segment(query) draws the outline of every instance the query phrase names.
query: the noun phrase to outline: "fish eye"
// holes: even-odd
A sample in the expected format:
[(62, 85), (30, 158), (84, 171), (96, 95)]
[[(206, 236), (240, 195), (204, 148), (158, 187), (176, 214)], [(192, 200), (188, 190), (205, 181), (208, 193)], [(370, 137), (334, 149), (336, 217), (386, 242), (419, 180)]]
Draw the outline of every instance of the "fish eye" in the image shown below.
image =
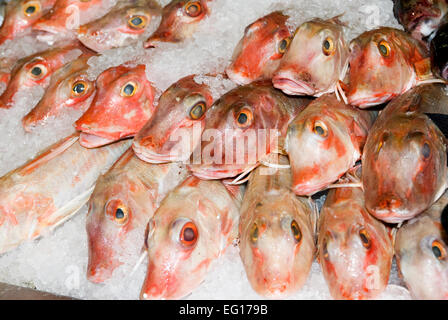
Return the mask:
[(252, 226), (250, 233), (250, 238), (251, 242), (255, 244), (258, 240), (259, 235), (259, 231), (258, 227), (256, 223), (255, 222)]
[(41, 7), (39, 2), (37, 1), (30, 1), (26, 3), (22, 6), (22, 8), (23, 12), (26, 16), (31, 17), (40, 12), (41, 11)]
[(194, 245), (197, 241), (198, 237), (198, 231), (196, 225), (192, 222), (187, 222), (182, 228), (179, 237), (181, 243), (185, 246), (190, 247)]
[(422, 149), (422, 154), (425, 159), (428, 159), (429, 158), (431, 154), (431, 150), (429, 145), (428, 143), (424, 143)]
[(79, 80), (74, 83), (72, 87), (72, 92), (75, 96), (79, 96), (83, 94), (87, 91), (88, 85), (85, 81)]
[(291, 223), (291, 230), (295, 240), (298, 243), (300, 243), (302, 239), (302, 234), (300, 228), (298, 224), (294, 219)]
[(388, 57), (390, 54), (391, 49), (389, 44), (387, 43), (389, 42), (382, 40), (384, 41), (380, 41), (378, 45), (378, 49), (380, 53), (383, 57)]
[(324, 41), (322, 45), (322, 48), (324, 55), (328, 56), (332, 55), (335, 51), (335, 48), (333, 39), (329, 37), (327, 37)]
[(361, 229), (359, 232), (359, 236), (363, 245), (366, 249), (369, 249), (371, 246), (371, 240), (369, 235), (366, 229)]
[(328, 130), (325, 124), (320, 121), (316, 121), (313, 127), (313, 132), (317, 135), (321, 136), (322, 137), (327, 137), (328, 135)]
[(106, 204), (106, 215), (110, 216), (116, 224), (122, 225), (125, 224), (128, 220), (129, 215), (129, 211), (128, 209), (121, 201), (117, 200), (112, 200)]
[(190, 109), (189, 115), (192, 120), (197, 120), (201, 118), (204, 114), (206, 110), (206, 103), (202, 101), (197, 103)]
[(446, 257), (446, 251), (443, 244), (439, 241), (438, 240), (434, 240), (432, 243), (432, 251), (435, 257), (439, 260), (444, 260)]
[(243, 108), (238, 114), (236, 117), (237, 123), (237, 125), (241, 128), (245, 128), (249, 127), (252, 124), (253, 120), (253, 114), (251, 110), (247, 108)]
[(291, 41), (289, 38), (286, 38), (282, 40), (279, 42), (278, 48), (278, 52), (281, 54), (284, 54), (289, 46)]
[(193, 1), (195, 2), (190, 2), (185, 5), (185, 11), (187, 15), (194, 18), (194, 17), (198, 17), (202, 12), (202, 7), (200, 1)]
[(38, 80), (43, 78), (47, 73), (47, 69), (44, 65), (40, 64), (36, 64), (38, 65), (34, 65), (28, 72), (30, 76), (34, 79)]
[(136, 29), (142, 29), (146, 27), (147, 23), (147, 21), (146, 17), (142, 16), (133, 16), (128, 20), (128, 24), (131, 28)]
[(121, 92), (121, 96), (126, 97), (130, 97), (134, 95), (137, 90), (137, 84), (133, 82), (128, 82), (122, 87)]

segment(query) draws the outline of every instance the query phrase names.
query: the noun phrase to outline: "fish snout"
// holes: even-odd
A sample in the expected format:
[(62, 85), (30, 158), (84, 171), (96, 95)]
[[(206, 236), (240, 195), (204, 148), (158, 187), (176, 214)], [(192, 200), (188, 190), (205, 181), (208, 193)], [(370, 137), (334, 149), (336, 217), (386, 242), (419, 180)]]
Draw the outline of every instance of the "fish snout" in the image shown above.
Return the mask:
[(272, 81), (274, 87), (281, 90), (287, 94), (296, 95), (309, 95), (311, 96), (315, 94), (315, 90), (311, 84), (312, 77), (308, 72), (304, 71), (297, 73), (285, 67), (276, 72), (273, 77)]
[(89, 265), (87, 271), (87, 278), (90, 282), (97, 283), (97, 284), (102, 283), (110, 278), (111, 278), (113, 271), (105, 265), (89, 263)]
[(230, 79), (234, 82), (240, 85), (245, 85), (250, 83), (251, 81), (251, 79), (249, 77), (245, 76), (245, 73), (236, 69), (233, 64), (227, 68), (226, 69), (226, 73), (229, 78)]

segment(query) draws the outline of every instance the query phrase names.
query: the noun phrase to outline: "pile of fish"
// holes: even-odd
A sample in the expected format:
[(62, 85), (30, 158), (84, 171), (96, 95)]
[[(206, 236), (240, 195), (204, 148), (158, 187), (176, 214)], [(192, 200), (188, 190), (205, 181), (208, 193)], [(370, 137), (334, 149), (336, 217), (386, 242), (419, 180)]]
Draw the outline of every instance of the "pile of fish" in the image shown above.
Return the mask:
[[(394, 0), (396, 15), (406, 31), (382, 26), (351, 39), (346, 38), (340, 15), (326, 20), (317, 17), (291, 30), (287, 13), (275, 11), (253, 22), (246, 28), (227, 68), (220, 73), (207, 76), (232, 80), (238, 86), (216, 99), (209, 85), (197, 80), (197, 75), (184, 76), (163, 92), (147, 78), (146, 65), (133, 60), (105, 70), (93, 81), (87, 73), (89, 59), (100, 56), (107, 49), (144, 44), (147, 56), (162, 42), (182, 43), (191, 40), (200, 22), (209, 17), (211, 0), (173, 0), (163, 8), (154, 0), (119, 0), (104, 13), (102, 0), (12, 0), (4, 4), (5, 17), (0, 30), (0, 43), (31, 35), (52, 42), (51, 49), (20, 59), (11, 58), (0, 60), (0, 80), (7, 87), (0, 97), (0, 109), (15, 109), (17, 91), (38, 86), (46, 92), (38, 103), (21, 121), (27, 134), (75, 109), (84, 114), (73, 124), (78, 132), (49, 147), (32, 160), (0, 178), (0, 254), (11, 251), (24, 242), (37, 239), (72, 217), (86, 202), (89, 206), (86, 229), (89, 249), (86, 278), (97, 284), (113, 279), (115, 271), (129, 256), (130, 247), (140, 246), (142, 255), (130, 259), (148, 259), (147, 273), (141, 291), (141, 299), (181, 299), (198, 287), (214, 264), (230, 245), (238, 246), (250, 285), (261, 297), (285, 298), (303, 288), (315, 258), (319, 261), (330, 292), (335, 299), (374, 299), (386, 289), (395, 256), (401, 276), (415, 299), (448, 299), (448, 250), (447, 225), (448, 183), (446, 121), (448, 113), (447, 0)], [(77, 26), (70, 11), (83, 17)], [(327, 196), (321, 209), (315, 198)]]

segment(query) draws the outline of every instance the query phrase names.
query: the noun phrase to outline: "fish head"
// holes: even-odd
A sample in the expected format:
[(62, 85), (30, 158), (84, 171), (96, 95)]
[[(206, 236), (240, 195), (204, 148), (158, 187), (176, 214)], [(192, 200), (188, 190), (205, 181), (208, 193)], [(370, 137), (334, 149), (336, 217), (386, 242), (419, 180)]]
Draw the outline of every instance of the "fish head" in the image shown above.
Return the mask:
[(387, 286), (393, 255), (393, 249), (391, 240), (385, 226), (371, 216), (363, 206), (362, 202), (349, 200), (353, 191), (356, 197), (362, 197), (362, 190), (358, 188), (354, 190), (344, 188), (330, 191), (327, 199), (333, 202), (334, 206), (323, 208), (324, 220), (320, 222), (318, 245), (318, 256), (328, 287), (333, 298), (338, 299), (358, 300), (375, 298)]
[(56, 71), (52, 77), (50, 84), (43, 97), (31, 112), (26, 115), (22, 120), (25, 131), (29, 132), (38, 125), (44, 123), (48, 117), (55, 116), (65, 109), (80, 110), (86, 111), (93, 99), (96, 89), (94, 81), (90, 80), (87, 75), (87, 71), (88, 67), (87, 62), (92, 55), (84, 55)]
[[(206, 123), (200, 147), (201, 163), (194, 162), (189, 167), (193, 174), (203, 179), (222, 179), (236, 176), (250, 167), (255, 166), (260, 158), (272, 152), (276, 152), (278, 148), (278, 138), (286, 133), (287, 124), (292, 116), (285, 111), (285, 98), (278, 93), (271, 85), (257, 82), (231, 90), (215, 102), (206, 115)], [(261, 147), (257, 147), (260, 140)]]
[(365, 192), (366, 207), (370, 213), (380, 220), (391, 223), (398, 223), (411, 218), (420, 213), (431, 205), (443, 192), (446, 187), (447, 164), (446, 149), (443, 134), (427, 116), (410, 111), (390, 116), (388, 121), (377, 128), (371, 130), (366, 143), (362, 160), (364, 173), (362, 179)]
[(155, 46), (157, 42), (179, 42), (191, 37), (196, 30), (199, 22), (209, 15), (208, 2), (211, 0), (174, 0), (162, 9), (162, 20), (158, 28), (147, 40), (145, 44), (146, 48)]
[[(144, 248), (144, 234), (147, 223), (154, 213), (155, 207), (155, 195), (145, 184), (133, 170), (125, 169), (124, 165), (134, 156), (132, 150), (124, 154), (108, 175), (101, 176), (89, 201), (89, 211), (87, 217), (86, 227), (88, 236), (89, 256), (87, 271), (87, 276), (90, 281), (100, 283), (110, 279), (115, 269), (138, 256)], [(117, 166), (124, 168), (117, 171)]]
[(336, 17), (331, 20), (325, 21), (317, 19), (305, 23), (298, 27), (293, 38), (288, 50), (282, 60), (280, 66), (274, 75), (273, 80), (274, 87), (278, 88), (288, 94), (299, 95), (314, 95), (318, 96), (328, 92), (333, 91), (338, 81), (344, 77), (348, 62), (348, 46), (344, 38), (343, 29), (343, 25)]
[(5, 19), (0, 30), (0, 44), (4, 43), (6, 40), (14, 38), (28, 29), (42, 16), (51, 9), (56, 0), (19, 0), (15, 1), (11, 1), (7, 4), (5, 14)]
[(273, 73), (279, 65), (281, 60), (289, 45), (291, 34), (286, 24), (288, 17), (279, 12), (274, 12), (259, 19), (250, 25), (245, 29), (244, 35), (237, 46), (234, 52), (231, 65), (227, 67), (226, 72), (231, 80), (241, 85), (247, 84), (255, 80), (268, 79), (272, 78)]
[(64, 34), (68, 31), (74, 31), (80, 27), (80, 23), (84, 16), (88, 16), (103, 4), (105, 0), (58, 0), (50, 11), (39, 19), (33, 26), (33, 30), (41, 31), (52, 34)]
[(194, 149), (199, 145), (202, 133), (205, 123), (205, 114), (212, 104), (213, 100), (210, 89), (206, 84), (199, 84), (195, 82), (194, 75), (183, 78), (175, 83), (166, 90), (159, 99), (158, 106), (153, 116), (139, 132), (134, 139), (133, 148), (137, 156), (147, 162), (153, 163), (157, 163), (188, 160)]
[(315, 251), (313, 229), (310, 220), (310, 207), (296, 198), (292, 193), (277, 194), (253, 203), (253, 205), (249, 210), (254, 212), (248, 214), (252, 218), (244, 225), (244, 229), (240, 229), (240, 254), (244, 263), (248, 278), (255, 291), (263, 296), (271, 298), (281, 298), (289, 295), (301, 288), (307, 279)]
[(285, 145), (290, 158), (293, 180), (292, 187), (294, 192), (299, 195), (311, 195), (321, 190), (338, 179), (354, 165), (361, 155), (361, 150), (356, 137), (365, 137), (361, 140), (365, 141), (367, 134), (366, 130), (354, 124), (355, 109), (337, 100), (334, 94), (327, 94), (315, 100), (290, 123), (287, 132)]
[[(441, 223), (441, 213), (446, 216), (446, 194), (430, 210), (438, 210), (437, 214), (434, 217), (430, 212), (426, 212), (411, 220), (396, 232), (395, 248), (398, 266), (401, 274), (413, 297), (417, 299), (448, 299), (448, 241), (446, 231), (443, 230)], [(440, 203), (445, 206), (439, 207)]]
[(78, 39), (87, 47), (97, 52), (102, 52), (108, 49), (130, 45), (137, 40), (141, 39), (144, 35), (155, 30), (160, 21), (161, 15), (161, 10), (157, 4), (151, 1), (135, 1), (115, 8), (107, 14), (99, 19), (88, 23), (82, 26), (78, 30)]
[(222, 231), (216, 216), (210, 217), (218, 208), (215, 203), (204, 198), (200, 192), (193, 191), (198, 184), (213, 184), (221, 182), (201, 181), (195, 177), (190, 177), (163, 201), (148, 225), (146, 243), (148, 249), (149, 259), (147, 274), (141, 293), (141, 299), (180, 299), (187, 295), (202, 282), (211, 262), (218, 257), (222, 245), (220, 235)]
[(448, 3), (444, 0), (396, 0), (394, 7), (394, 12), (395, 16), (405, 28), (407, 31), (411, 32), (414, 37), (418, 39), (428, 36), (436, 29), (440, 21), (446, 13), (448, 8)]
[(423, 60), (423, 52), (419, 52), (420, 48), (416, 42), (410, 40), (410, 37), (402, 31), (391, 28), (382, 28), (370, 31), (364, 33), (350, 43), (350, 60), (349, 81), (346, 93), (349, 103), (356, 106), (363, 108), (384, 103), (414, 86), (417, 78), (416, 71), (414, 67), (416, 62)]
[(17, 92), (25, 87), (41, 86), (45, 88), (49, 84), (52, 74), (68, 62), (79, 56), (84, 52), (88, 51), (83, 49), (76, 43), (59, 48), (52, 49), (21, 59), (16, 63), (9, 76), (10, 78), (8, 85), (4, 92), (0, 97), (0, 104), (10, 108), (14, 102), (14, 97)]
[(105, 71), (97, 78), (96, 85), (97, 91), (91, 105), (84, 115), (75, 122), (76, 129), (82, 132), (80, 136), (80, 144), (85, 147), (89, 148), (93, 148), (108, 144), (121, 139), (134, 136), (152, 116), (155, 108), (153, 104), (155, 90), (152, 85), (147, 79), (145, 69), (145, 65), (129, 66), (122, 65), (117, 67), (113, 67)]

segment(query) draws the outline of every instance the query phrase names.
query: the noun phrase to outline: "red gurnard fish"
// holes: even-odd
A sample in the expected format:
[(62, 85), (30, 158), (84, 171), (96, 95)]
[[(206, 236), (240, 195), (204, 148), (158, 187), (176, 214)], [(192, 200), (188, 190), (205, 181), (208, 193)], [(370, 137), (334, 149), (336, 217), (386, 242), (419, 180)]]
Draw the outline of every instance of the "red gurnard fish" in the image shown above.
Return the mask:
[(13, 249), (25, 241), (37, 238), (68, 219), (80, 209), (88, 200), (98, 177), (112, 165), (130, 145), (131, 141), (124, 141), (102, 148), (91, 150), (81, 147), (78, 141), (78, 135), (76, 134), (63, 139), (49, 148), (30, 162), (0, 178), (0, 254)]
[(86, 17), (95, 16), (96, 11), (102, 11), (105, 0), (56, 0), (54, 6), (50, 12), (43, 16), (33, 25), (33, 29), (35, 30), (47, 32), (51, 34), (64, 34), (78, 29)]
[(329, 20), (314, 19), (299, 26), (295, 33), (291, 43), (287, 51), (273, 77), (273, 85), (287, 94), (320, 96), (326, 93), (337, 91), (337, 86), (340, 80), (343, 80), (347, 71), (349, 54), (348, 45), (345, 40), (343, 30), (344, 24), (336, 17)]
[(423, 83), (444, 81), (435, 79), (431, 70), (430, 56), (428, 50), (408, 34), (400, 30), (386, 27), (381, 28), (365, 32), (351, 42), (350, 47), (351, 54), (350, 58), (349, 81), (348, 85), (344, 85), (349, 104), (364, 108), (384, 103), (418, 85)]
[(258, 80), (271, 79), (289, 45), (291, 34), (286, 24), (289, 17), (277, 11), (259, 19), (247, 27), (242, 38), (235, 49), (231, 64), (226, 68), (226, 72), (230, 79), (236, 83), (242, 85)]
[(362, 151), (367, 138), (368, 132), (376, 117), (376, 112), (371, 112), (347, 105), (337, 99), (335, 94), (326, 94), (310, 103), (289, 125), (285, 143), (285, 149), (288, 153), (291, 164), (293, 178), (292, 189), (297, 195), (311, 195), (322, 190), (345, 174), (361, 157)]
[(5, 18), (3, 24), (0, 29), (0, 44), (3, 44), (6, 40), (15, 38), (25, 34), (31, 30), (32, 25), (52, 8), (56, 0), (12, 0), (7, 3), (5, 10)]
[(95, 86), (95, 82), (88, 79), (87, 74), (88, 65), (87, 62), (94, 54), (85, 54), (77, 59), (67, 64), (55, 72), (52, 77), (48, 88), (45, 94), (38, 104), (21, 120), (25, 131), (30, 132), (35, 126), (44, 124), (49, 117), (57, 117), (65, 112), (63, 110), (73, 109), (85, 111), (88, 109), (92, 101), (96, 90)]
[(198, 84), (194, 79), (194, 75), (184, 78), (171, 85), (161, 96), (158, 102), (158, 106), (153, 116), (134, 138), (133, 148), (137, 156), (144, 161), (152, 163), (161, 163), (175, 161), (185, 161), (189, 159), (193, 150), (200, 144), (201, 136), (205, 123), (205, 114), (212, 104), (213, 100), (210, 89), (206, 84)]
[(14, 95), (20, 90), (26, 87), (40, 86), (45, 89), (48, 87), (52, 74), (67, 63), (77, 58), (83, 53), (91, 52), (90, 50), (83, 48), (77, 43), (63, 47), (47, 50), (19, 60), (15, 65), (10, 75), (10, 79), (7, 87), (4, 92), (0, 97), (0, 108), (11, 108), (14, 103)]
[(242, 196), (239, 187), (232, 187), (234, 193), (230, 193), (222, 181), (206, 181), (193, 177), (189, 177), (165, 198), (148, 224), (147, 239), (147, 244), (149, 259), (147, 274), (141, 292), (141, 299), (180, 299), (193, 291), (203, 282), (212, 263), (221, 256), (226, 248), (236, 239), (238, 232), (239, 209)]
[[(259, 166), (251, 175), (243, 200), (239, 227), (240, 253), (251, 286), (260, 295), (271, 298), (284, 298), (299, 290), (304, 284), (308, 277), (315, 254), (315, 227), (317, 215), (316, 207), (311, 199), (298, 197), (291, 191), (291, 170), (287, 168), (273, 169)], [(284, 166), (289, 164), (287, 157), (281, 156), (279, 163)], [(267, 174), (262, 170), (274, 170)]]
[(147, 79), (145, 71), (145, 65), (138, 65), (135, 67), (130, 67), (122, 65), (108, 69), (101, 74), (96, 81), (97, 93), (90, 107), (81, 118), (76, 121), (75, 126), (77, 130), (81, 131), (80, 141), (81, 145), (88, 148), (92, 148), (104, 145), (128, 137), (134, 136), (145, 124), (151, 117), (156, 108), (153, 103), (155, 91), (152, 85)]
[(443, 228), (444, 220), (447, 221), (448, 217), (448, 193), (445, 193), (440, 199), (427, 210), (419, 216), (413, 219), (408, 222), (398, 230), (395, 240), (395, 252), (400, 273), (408, 288), (411, 294), (415, 299), (442, 300), (448, 300), (448, 263), (447, 259), (448, 245), (447, 230)]
[(126, 46), (134, 44), (139, 40), (145, 40), (149, 34), (155, 31), (161, 20), (161, 9), (157, 2), (153, 0), (133, 0), (129, 1), (119, 1), (111, 10), (108, 14), (98, 19), (80, 27), (78, 31), (78, 39), (87, 47), (97, 52), (101, 52), (113, 48)]
[(347, 299), (352, 300), (373, 299), (383, 292), (387, 285), (393, 258), (393, 246), (390, 234), (384, 225), (369, 214), (364, 205), (364, 196), (361, 188), (341, 188), (331, 190), (328, 194), (319, 218), (318, 241), (318, 258), (322, 267), (323, 273), (333, 299)]
[(311, 102), (312, 98), (294, 98), (286, 96), (280, 91), (273, 88), (270, 82), (255, 82), (248, 85), (238, 87), (230, 91), (217, 100), (205, 116), (206, 124), (202, 139), (199, 162), (197, 158), (197, 151), (193, 152), (193, 162), (189, 167), (193, 174), (202, 179), (221, 179), (234, 177), (240, 174), (250, 172), (264, 158), (282, 151), (283, 143), (289, 122)]
[(212, 0), (173, 0), (163, 8), (162, 15), (162, 21), (158, 28), (147, 40), (145, 44), (145, 48), (154, 47), (156, 42), (180, 42), (191, 37), (196, 30), (199, 22), (201, 21), (209, 15), (208, 3)]
[(363, 172), (363, 184), (366, 206), (370, 213), (379, 219), (389, 223), (399, 223), (414, 217), (432, 205), (444, 192), (448, 185), (447, 176), (448, 172), (447, 167), (446, 142), (443, 134), (424, 112), (432, 113), (438, 109), (446, 109), (448, 98), (444, 92), (443, 86), (425, 85), (413, 89), (389, 103), (381, 113), (371, 129), (366, 142), (362, 158)]
[(89, 252), (89, 259), (87, 271), (87, 277), (91, 282), (100, 283), (111, 278), (115, 269), (124, 263), (135, 262), (144, 248), (146, 226), (161, 202), (167, 194), (185, 179), (187, 175), (187, 169), (180, 163), (174, 163), (159, 165), (149, 164), (138, 159), (130, 148), (106, 174), (100, 177), (89, 201), (89, 210), (86, 226), (88, 236)]

